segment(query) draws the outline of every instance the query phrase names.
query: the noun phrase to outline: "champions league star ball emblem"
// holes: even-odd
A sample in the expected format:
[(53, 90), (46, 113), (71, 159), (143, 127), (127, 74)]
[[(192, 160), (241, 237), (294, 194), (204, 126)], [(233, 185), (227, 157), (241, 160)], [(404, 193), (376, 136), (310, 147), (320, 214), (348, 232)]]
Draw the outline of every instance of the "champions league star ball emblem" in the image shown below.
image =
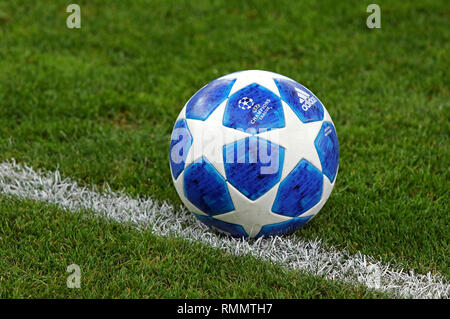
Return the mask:
[(331, 193), (335, 183), (338, 170), (339, 156), (337, 135), (332, 119), (319, 99), (308, 89), (291, 79), (279, 74), (263, 71), (241, 71), (218, 78), (199, 90), (185, 105), (178, 116), (171, 136), (170, 153), (170, 167), (175, 188), (184, 204), (204, 224), (234, 237), (244, 237), (255, 238), (289, 233), (304, 225), (321, 210)]
[(245, 98), (240, 99), (238, 103), (238, 107), (244, 110), (249, 109), (253, 107), (254, 103), (252, 99), (247, 97), (243, 97)]

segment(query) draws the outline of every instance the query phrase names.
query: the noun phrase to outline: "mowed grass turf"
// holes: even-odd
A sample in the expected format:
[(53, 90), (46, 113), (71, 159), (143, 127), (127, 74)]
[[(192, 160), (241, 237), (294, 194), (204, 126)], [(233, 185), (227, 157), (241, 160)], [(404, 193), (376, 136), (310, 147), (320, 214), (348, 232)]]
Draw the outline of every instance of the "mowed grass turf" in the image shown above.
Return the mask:
[[(394, 261), (418, 272), (441, 272), (449, 279), (449, 225), (450, 154), (449, 53), (450, 9), (446, 1), (380, 1), (382, 29), (370, 30), (365, 25), (367, 1), (347, 1), (339, 4), (332, 1), (151, 1), (78, 1), (82, 11), (82, 29), (70, 30), (66, 27), (66, 1), (0, 2), (0, 161), (15, 158), (36, 168), (59, 171), (85, 185), (108, 183), (115, 190), (124, 190), (133, 196), (139, 194), (181, 205), (172, 184), (168, 162), (169, 139), (174, 120), (185, 103), (203, 85), (222, 75), (244, 69), (262, 69), (277, 72), (293, 78), (311, 89), (326, 106), (336, 125), (340, 146), (340, 166), (335, 188), (328, 202), (316, 218), (297, 234), (307, 239), (319, 237), (327, 243), (372, 255), (385, 261)], [(44, 268), (39, 258), (29, 258), (31, 264), (21, 264), (11, 258), (2, 263), (1, 275), (15, 265), (24, 272), (29, 268)], [(43, 290), (16, 285), (10, 295), (46, 296)], [(176, 250), (184, 250), (187, 244), (178, 240), (158, 239), (144, 232), (142, 240), (162, 241)], [(204, 245), (190, 245), (192, 262), (207, 262)], [(40, 231), (42, 224), (35, 222), (35, 241), (46, 242), (52, 239), (49, 233)], [(16, 220), (2, 208), (0, 221), (10, 224)], [(180, 296), (189, 295), (188, 288), (168, 292)], [(104, 268), (99, 260), (89, 266), (99, 272)], [(202, 269), (195, 268), (188, 272), (191, 276), (202, 276)], [(19, 245), (16, 250), (26, 253), (31, 246)], [(5, 279), (10, 284), (19, 278), (17, 273)], [(23, 219), (36, 208), (23, 209)], [(70, 221), (74, 230), (80, 221), (74, 217)], [(226, 268), (224, 277), (231, 276), (233, 270)], [(217, 252), (217, 258), (232, 258)], [(149, 259), (158, 256), (147, 250)], [(96, 228), (110, 227), (98, 222)], [(191, 295), (202, 295), (199, 288)], [(280, 291), (290, 287), (281, 285)], [(55, 296), (65, 296), (62, 291)]]
[[(168, 240), (134, 228), (130, 226), (94, 218), (88, 213), (74, 214), (40, 203), (21, 201), (3, 197), (0, 201), (2, 216), (0, 223), (2, 254), (0, 262), (0, 298), (28, 298), (32, 297), (53, 298), (65, 297), (100, 298), (321, 298), (383, 298), (383, 294), (367, 290), (363, 287), (351, 287), (338, 282), (327, 281), (321, 277), (281, 269), (275, 265), (249, 257), (235, 257), (213, 248), (179, 239)], [(66, 282), (68, 277), (67, 266), (74, 263), (80, 265), (81, 289), (67, 289)]]

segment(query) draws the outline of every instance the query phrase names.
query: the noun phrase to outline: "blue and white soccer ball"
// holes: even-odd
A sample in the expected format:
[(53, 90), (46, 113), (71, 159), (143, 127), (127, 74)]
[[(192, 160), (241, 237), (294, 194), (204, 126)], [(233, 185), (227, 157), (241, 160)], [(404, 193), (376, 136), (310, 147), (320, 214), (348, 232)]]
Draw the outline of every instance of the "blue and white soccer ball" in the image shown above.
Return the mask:
[(248, 237), (253, 238), (290, 233), (306, 223), (319, 212), (327, 200), (334, 186), (338, 169), (339, 156), (336, 130), (329, 114), (317, 97), (305, 87), (289, 78), (272, 72), (252, 70), (233, 73), (217, 79), (200, 89), (185, 105), (177, 119), (172, 133), (170, 151), (170, 163), (173, 181), (180, 198), (190, 211), (203, 223), (235, 237)]

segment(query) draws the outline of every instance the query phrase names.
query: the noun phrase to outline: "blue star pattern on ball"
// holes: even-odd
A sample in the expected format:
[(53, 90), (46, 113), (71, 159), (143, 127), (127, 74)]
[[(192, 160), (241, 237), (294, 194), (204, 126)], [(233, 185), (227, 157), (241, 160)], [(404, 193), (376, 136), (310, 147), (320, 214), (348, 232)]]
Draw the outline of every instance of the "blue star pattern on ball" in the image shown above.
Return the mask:
[(263, 139), (253, 136), (223, 147), (223, 152), (227, 181), (229, 182), (251, 200), (255, 200), (264, 194), (280, 180), (284, 156), (284, 148)]
[(205, 86), (192, 97), (181, 112), (175, 125), (171, 143), (171, 153), (178, 155), (178, 160), (170, 159), (173, 181), (182, 201), (202, 223), (232, 236), (253, 238), (288, 234), (308, 223), (323, 207), (335, 184), (339, 161), (338, 141), (334, 125), (326, 109), (315, 95), (302, 85), (284, 76), (270, 72), (253, 70), (237, 72), (220, 78)]
[(183, 170), (185, 165), (186, 158), (189, 150), (192, 144), (192, 137), (186, 122), (183, 118), (182, 120), (177, 121), (174, 127), (171, 138), (170, 151), (170, 162), (172, 173), (174, 178), (177, 179), (180, 174)]
[(329, 122), (324, 122), (320, 131), (315, 140), (315, 145), (317, 149), (322, 166), (322, 171), (328, 178), (332, 182), (333, 182), (337, 173), (338, 166), (339, 160), (339, 153), (338, 142), (335, 127)]
[(204, 120), (227, 98), (230, 91), (235, 81), (236, 80), (230, 79), (231, 80), (223, 79), (219, 79), (214, 81), (207, 85), (194, 95), (189, 101), (186, 108), (186, 117), (191, 119), (195, 119)]
[(223, 125), (232, 128), (252, 133), (258, 132), (260, 129), (266, 130), (284, 127), (284, 116), (280, 98), (272, 92), (256, 83), (254, 83), (247, 86), (230, 96), (227, 103), (223, 121)]
[(296, 217), (307, 211), (320, 201), (322, 193), (323, 176), (321, 172), (307, 161), (302, 159), (294, 169), (280, 184), (277, 196), (272, 207), (272, 211), (278, 214), (287, 216)]
[(185, 195), (195, 206), (208, 215), (215, 215), (231, 211), (235, 208), (234, 207), (227, 188), (225, 180), (205, 158), (202, 158), (191, 164), (185, 171), (184, 176), (184, 189)]

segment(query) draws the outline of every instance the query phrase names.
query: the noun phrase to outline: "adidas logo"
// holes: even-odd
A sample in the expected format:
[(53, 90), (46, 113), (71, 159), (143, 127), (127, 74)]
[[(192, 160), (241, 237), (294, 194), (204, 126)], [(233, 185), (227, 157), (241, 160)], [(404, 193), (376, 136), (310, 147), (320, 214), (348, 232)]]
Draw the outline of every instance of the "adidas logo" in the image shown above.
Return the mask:
[(316, 98), (312, 97), (306, 92), (296, 87), (295, 89), (297, 93), (297, 95), (299, 99), (300, 104), (302, 104), (302, 108), (304, 111), (308, 111), (308, 110), (313, 104), (317, 102)]

